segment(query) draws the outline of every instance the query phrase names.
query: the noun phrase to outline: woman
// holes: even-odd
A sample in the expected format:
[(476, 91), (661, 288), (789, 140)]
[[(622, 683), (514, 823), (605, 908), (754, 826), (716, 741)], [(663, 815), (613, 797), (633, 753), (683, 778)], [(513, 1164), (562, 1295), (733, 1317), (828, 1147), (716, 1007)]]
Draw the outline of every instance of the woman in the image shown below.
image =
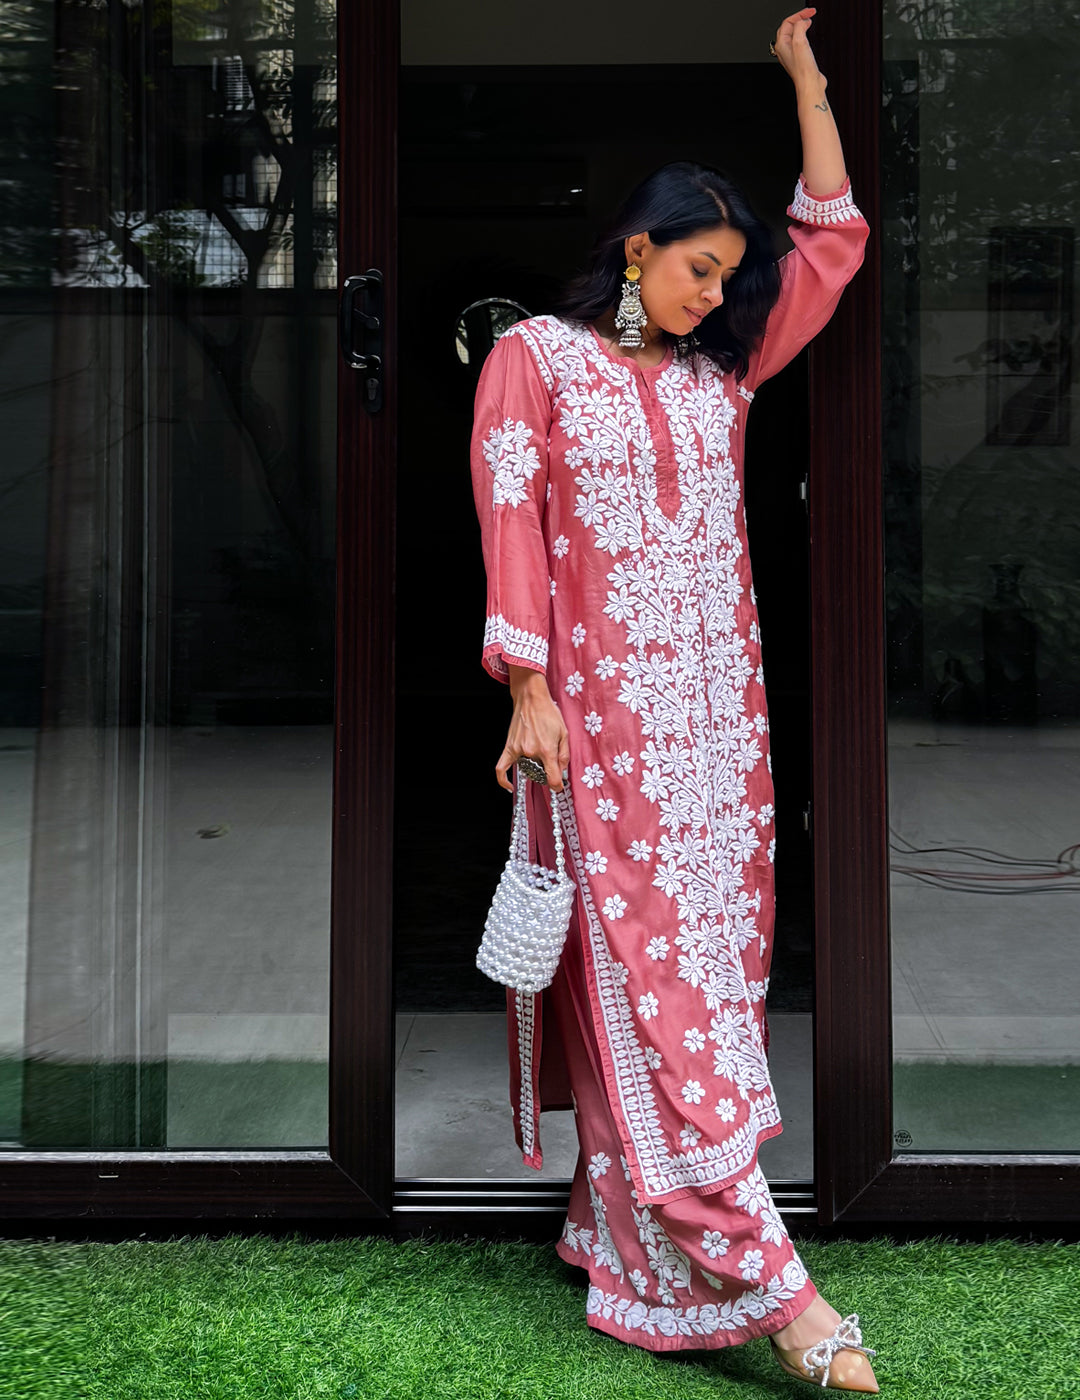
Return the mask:
[[(589, 1270), (589, 1325), (651, 1350), (723, 1347), (768, 1334), (784, 1370), (833, 1389), (878, 1391), (855, 1313), (843, 1319), (817, 1292), (787, 1234), (757, 1162), (758, 1144), (782, 1130), (768, 1069), (765, 1005), (773, 938), (773, 795), (760, 640), (742, 504), (742, 438), (755, 387), (776, 372), (825, 324), (862, 259), (868, 227), (852, 201), (839, 138), (808, 38), (814, 8), (787, 17), (770, 46), (795, 84), (805, 160), (791, 208), (793, 251), (776, 264), (768, 231), (719, 172), (684, 163), (662, 168), (633, 193), (558, 315), (523, 320), (496, 343), (479, 381), (471, 462), (488, 579), (484, 666), (511, 687), (514, 711), (496, 776), (512, 792), (508, 771), (522, 754), (541, 761), (560, 805), (577, 893), (574, 919), (555, 982), (541, 997), (508, 993), (515, 1128), (526, 1163), (540, 1166), (539, 1110), (562, 1099), (549, 1053), (540, 1076), (542, 1026), (553, 1017), (581, 1149), (559, 1255)], [(531, 784), (530, 819), (542, 861), (554, 863), (548, 794)]]

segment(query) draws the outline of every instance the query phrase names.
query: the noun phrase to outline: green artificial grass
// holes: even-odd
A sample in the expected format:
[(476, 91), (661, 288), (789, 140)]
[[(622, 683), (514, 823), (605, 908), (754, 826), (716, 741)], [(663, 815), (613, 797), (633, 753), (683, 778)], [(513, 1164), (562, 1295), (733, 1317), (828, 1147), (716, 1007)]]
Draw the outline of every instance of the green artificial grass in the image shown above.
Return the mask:
[[(239, 1236), (111, 1243), (0, 1242), (0, 1396), (5, 1400), (271, 1400), (718, 1400), (812, 1395), (808, 1386), (782, 1374), (763, 1339), (717, 1351), (655, 1355), (592, 1331), (584, 1320), (584, 1274), (558, 1260), (550, 1246), (513, 1242), (390, 1241), (379, 1238), (327, 1241)], [(903, 1243), (875, 1240), (797, 1243), (820, 1290), (839, 1310), (859, 1312), (884, 1396), (899, 1400), (1055, 1400), (1080, 1395), (1080, 1246), (1069, 1243), (959, 1243), (941, 1238)]]

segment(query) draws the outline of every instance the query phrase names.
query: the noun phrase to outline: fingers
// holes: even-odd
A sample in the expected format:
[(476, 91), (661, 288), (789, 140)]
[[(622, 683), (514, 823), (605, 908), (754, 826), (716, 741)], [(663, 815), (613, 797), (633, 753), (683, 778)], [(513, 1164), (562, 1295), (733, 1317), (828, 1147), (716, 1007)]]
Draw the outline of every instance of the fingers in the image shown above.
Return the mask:
[(556, 792), (562, 792), (564, 787), (562, 774), (564, 766), (559, 760), (558, 755), (547, 755), (542, 759), (547, 777), (549, 787)]
[(816, 8), (808, 7), (785, 18), (779, 27), (777, 33), (777, 43), (784, 39), (793, 39), (797, 37), (804, 37), (812, 22), (813, 18), (816, 14)]
[(513, 786), (508, 776), (508, 770), (516, 761), (517, 755), (513, 753), (509, 746), (505, 746), (496, 765), (495, 771), (498, 784), (506, 790), (513, 793)]
[(569, 750), (564, 741), (557, 754), (536, 754), (522, 755), (515, 753), (508, 745), (503, 751), (495, 767), (496, 778), (499, 785), (511, 793), (515, 790), (509, 776), (509, 769), (517, 763), (519, 757), (525, 756), (533, 758), (543, 766), (549, 786), (556, 792), (562, 792), (564, 788), (563, 772), (569, 768)]

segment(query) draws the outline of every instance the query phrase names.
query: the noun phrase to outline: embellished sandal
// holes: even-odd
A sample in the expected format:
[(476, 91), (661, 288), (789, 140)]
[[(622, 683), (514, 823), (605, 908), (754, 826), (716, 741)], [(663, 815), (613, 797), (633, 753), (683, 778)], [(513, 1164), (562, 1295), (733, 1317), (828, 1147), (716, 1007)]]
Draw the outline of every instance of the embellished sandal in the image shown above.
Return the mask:
[(864, 1393), (877, 1393), (879, 1389), (869, 1360), (860, 1362), (851, 1374), (829, 1381), (830, 1369), (837, 1354), (844, 1351), (860, 1353), (865, 1357), (876, 1354), (875, 1349), (862, 1346), (862, 1334), (858, 1324), (858, 1314), (852, 1313), (838, 1323), (832, 1335), (805, 1350), (781, 1348), (770, 1335), (770, 1342), (777, 1361), (785, 1372), (800, 1379), (828, 1388)]

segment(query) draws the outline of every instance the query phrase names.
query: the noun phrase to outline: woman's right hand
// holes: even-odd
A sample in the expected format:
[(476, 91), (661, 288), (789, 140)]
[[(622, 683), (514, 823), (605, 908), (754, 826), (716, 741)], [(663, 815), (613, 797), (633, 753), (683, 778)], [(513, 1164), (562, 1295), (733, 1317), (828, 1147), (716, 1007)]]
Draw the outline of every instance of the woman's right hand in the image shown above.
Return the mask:
[(514, 708), (504, 749), (496, 765), (496, 774), (499, 785), (512, 792), (513, 786), (508, 777), (508, 771), (522, 754), (543, 763), (551, 789), (560, 793), (564, 788), (563, 774), (569, 764), (568, 732), (559, 711), (550, 694), (544, 674), (529, 668), (509, 664), (510, 685)]

